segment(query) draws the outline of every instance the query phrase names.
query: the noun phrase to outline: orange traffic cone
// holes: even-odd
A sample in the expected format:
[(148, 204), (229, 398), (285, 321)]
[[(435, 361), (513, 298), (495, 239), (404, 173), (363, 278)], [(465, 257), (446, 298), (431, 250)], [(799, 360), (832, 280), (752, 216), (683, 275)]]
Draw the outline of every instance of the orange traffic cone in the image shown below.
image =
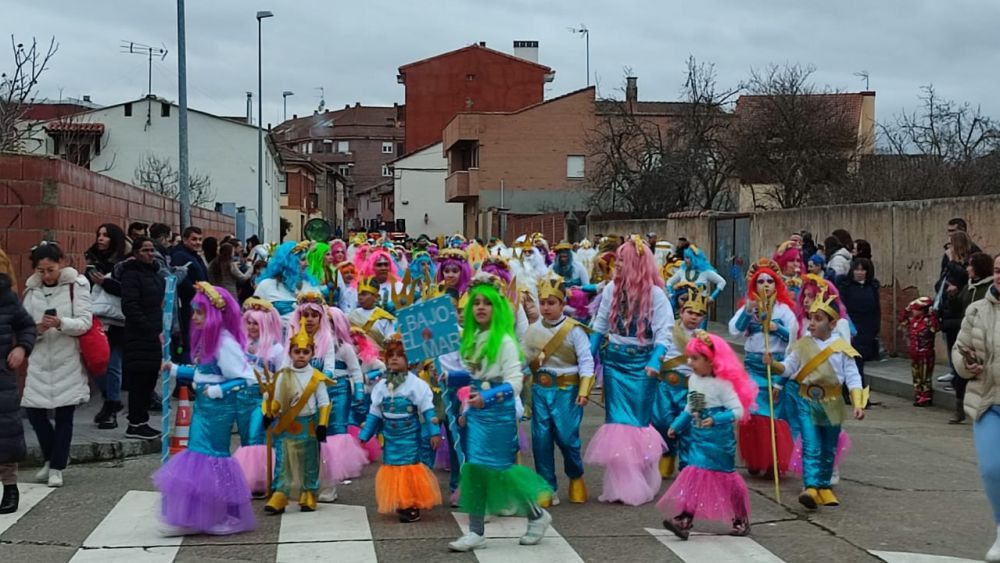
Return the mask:
[(192, 414), (192, 409), (188, 393), (188, 388), (183, 386), (179, 388), (178, 400), (179, 398), (174, 430), (170, 438), (169, 453), (172, 456), (187, 448)]

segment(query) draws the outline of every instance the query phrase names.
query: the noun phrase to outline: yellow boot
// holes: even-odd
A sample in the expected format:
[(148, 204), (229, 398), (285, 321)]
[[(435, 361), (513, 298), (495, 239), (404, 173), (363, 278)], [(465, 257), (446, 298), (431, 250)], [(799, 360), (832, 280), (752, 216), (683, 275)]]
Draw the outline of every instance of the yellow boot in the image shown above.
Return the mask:
[(818, 490), (819, 500), (820, 504), (827, 506), (839, 506), (839, 501), (830, 488), (826, 488)]
[(317, 502), (315, 494), (311, 491), (302, 491), (299, 498), (300, 510), (304, 512), (311, 512), (316, 510)]
[(675, 468), (676, 460), (675, 456), (663, 455), (659, 462), (659, 470), (662, 478), (665, 479), (670, 478), (674, 472)]
[(819, 504), (821, 504), (819, 493), (816, 488), (807, 488), (799, 495), (798, 499), (801, 504), (808, 509), (815, 510)]
[(269, 514), (280, 514), (284, 512), (288, 502), (287, 496), (283, 493), (279, 491), (275, 491), (271, 496), (265, 506), (265, 512)]
[(569, 501), (572, 503), (585, 503), (588, 499), (588, 493), (583, 477), (570, 480), (569, 487)]

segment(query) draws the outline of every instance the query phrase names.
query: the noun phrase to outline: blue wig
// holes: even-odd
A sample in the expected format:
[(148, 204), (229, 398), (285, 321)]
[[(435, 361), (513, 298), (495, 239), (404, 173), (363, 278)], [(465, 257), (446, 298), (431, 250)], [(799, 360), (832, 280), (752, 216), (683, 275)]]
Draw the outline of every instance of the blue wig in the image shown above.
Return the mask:
[[(574, 256), (572, 250), (558, 250), (556, 258), (552, 265), (552, 271), (565, 280), (569, 280), (574, 278)], [(562, 254), (567, 254), (569, 258), (565, 266), (562, 265), (559, 258)]]
[(306, 255), (305, 251), (293, 253), (297, 243), (288, 241), (277, 247), (257, 281), (259, 283), (267, 279), (280, 277), (281, 284), (292, 294), (296, 294), (303, 283), (308, 283), (316, 287), (319, 283), (303, 270), (300, 262)]
[(683, 255), (685, 259), (690, 260), (690, 269), (700, 272), (707, 271), (714, 271), (714, 268), (702, 251), (693, 245), (692, 245), (684, 250)]
[(436, 265), (434, 260), (427, 252), (418, 252), (413, 256), (409, 264), (411, 280), (418, 281), (424, 281), (424, 266), (428, 268), (430, 279), (425, 281), (433, 282), (436, 278)]

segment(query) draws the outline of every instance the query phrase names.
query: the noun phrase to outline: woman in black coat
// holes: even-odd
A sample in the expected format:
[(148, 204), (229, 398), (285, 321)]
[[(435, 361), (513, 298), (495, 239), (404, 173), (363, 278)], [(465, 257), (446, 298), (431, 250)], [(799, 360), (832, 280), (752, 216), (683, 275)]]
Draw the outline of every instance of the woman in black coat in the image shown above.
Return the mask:
[(864, 361), (877, 361), (879, 357), (878, 337), (881, 325), (881, 307), (879, 295), (880, 284), (876, 278), (873, 264), (869, 259), (860, 257), (851, 260), (850, 271), (846, 277), (842, 279), (838, 287), (849, 317), (854, 326), (856, 333), (852, 339), (852, 345), (862, 356), (856, 361), (864, 383)]
[(162, 303), (165, 291), (165, 282), (154, 259), (155, 253), (153, 242), (147, 238), (140, 238), (133, 242), (133, 259), (121, 263), (118, 274), (122, 288), (122, 307), (125, 314), (125, 349), (123, 365), (124, 378), (123, 387), (129, 392), (128, 409), (129, 424), (125, 436), (143, 439), (154, 439), (161, 433), (149, 426), (149, 409), (152, 395), (158, 380), (163, 355), (160, 340), (162, 329)]
[[(33, 319), (23, 308), (17, 295), (12, 289), (12, 281), (8, 274), (0, 272), (0, 479), (3, 485), (3, 494), (0, 503), (0, 515), (16, 512), (19, 501), (19, 492), (17, 486), (17, 462), (24, 460), (26, 449), (20, 412), (17, 379), (14, 371), (24, 365), (25, 360), (32, 350), (37, 334), (37, 330)], [(0, 250), (0, 258), (6, 259), (6, 255)]]

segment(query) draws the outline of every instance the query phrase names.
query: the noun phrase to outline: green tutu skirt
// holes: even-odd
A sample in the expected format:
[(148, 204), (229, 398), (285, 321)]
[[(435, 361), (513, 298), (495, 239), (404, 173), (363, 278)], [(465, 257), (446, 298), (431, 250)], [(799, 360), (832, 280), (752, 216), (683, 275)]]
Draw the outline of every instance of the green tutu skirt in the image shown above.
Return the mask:
[(467, 463), (461, 467), (460, 489), (460, 511), (475, 515), (484, 515), (514, 512), (517, 516), (528, 516), (532, 507), (552, 497), (552, 489), (544, 479), (530, 468), (514, 464), (505, 470), (496, 470), (479, 464)]

